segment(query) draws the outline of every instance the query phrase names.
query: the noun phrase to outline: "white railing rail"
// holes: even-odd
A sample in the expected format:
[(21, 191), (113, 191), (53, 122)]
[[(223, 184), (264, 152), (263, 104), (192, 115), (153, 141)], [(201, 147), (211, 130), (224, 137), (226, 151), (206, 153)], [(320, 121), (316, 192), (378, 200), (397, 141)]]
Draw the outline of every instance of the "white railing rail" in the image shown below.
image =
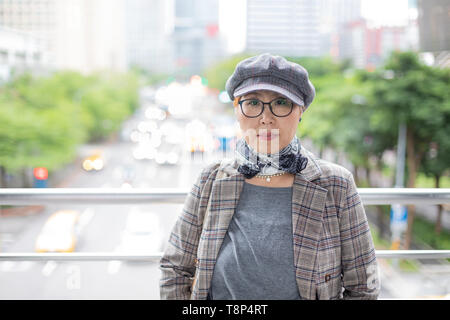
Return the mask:
[[(46, 204), (78, 204), (82, 203), (89, 204), (130, 204), (167, 203), (182, 203), (190, 190), (183, 188), (146, 188), (132, 189), (108, 188), (0, 188), (0, 205), (21, 205)], [(441, 188), (437, 189), (427, 188), (357, 188), (362, 200), (365, 205), (409, 204), (439, 204), (450, 203), (450, 188)]]
[[(48, 204), (129, 204), (172, 203), (183, 203), (189, 190), (180, 188), (119, 189), (109, 188), (45, 188), (41, 189), (19, 188), (0, 188), (0, 205), (25, 205)], [(450, 189), (407, 188), (359, 188), (358, 191), (364, 205), (411, 204), (426, 204), (433, 205), (450, 203)], [(108, 261), (119, 260), (156, 262), (161, 258), (163, 252), (158, 252), (146, 254), (140, 254), (96, 252), (88, 253), (0, 253), (0, 261), (23, 261), (27, 260), (38, 261), (46, 261), (50, 260), (61, 261)], [(432, 259), (450, 259), (450, 250), (376, 250), (377, 258)]]
[[(0, 261), (67, 261), (130, 261), (153, 262), (158, 262), (162, 256), (163, 252), (158, 252), (150, 254), (131, 254), (111, 252), (90, 252), (88, 253), (0, 253)], [(450, 258), (450, 250), (376, 250), (376, 257), (382, 259), (446, 259)]]

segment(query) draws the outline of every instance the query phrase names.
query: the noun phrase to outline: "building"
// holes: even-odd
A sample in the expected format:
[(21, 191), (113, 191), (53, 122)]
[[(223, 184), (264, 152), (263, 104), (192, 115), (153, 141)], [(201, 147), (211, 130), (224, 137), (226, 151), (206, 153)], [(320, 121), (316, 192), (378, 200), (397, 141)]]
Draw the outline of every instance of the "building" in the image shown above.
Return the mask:
[(267, 52), (287, 56), (319, 56), (322, 54), (321, 50), (320, 25), (320, 5), (319, 1), (294, 0), (281, 0), (277, 1), (263, 0), (247, 0), (247, 28), (246, 51), (252, 53), (258, 53)]
[(13, 73), (17, 72), (20, 73), (25, 71), (38, 72), (42, 71), (45, 66), (45, 52), (42, 46), (43, 42), (39, 39), (28, 33), (3, 27), (0, 27), (0, 82), (8, 81)]
[(450, 21), (449, 17), (450, 7), (450, 1), (446, 0), (418, 0), (419, 20), (419, 29), (420, 47), (422, 51), (433, 52), (450, 50)]
[(128, 67), (136, 67), (154, 73), (171, 73), (174, 71), (173, 56), (173, 45), (171, 37), (174, 29), (174, 0), (127, 0), (125, 8), (125, 32), (126, 58)]
[(126, 70), (125, 38), (124, 27), (125, 23), (124, 16), (124, 0), (66, 0), (56, 2), (52, 11), (56, 16), (56, 25), (54, 33), (48, 34), (50, 40), (54, 42), (55, 64), (57, 69), (73, 69), (87, 74), (100, 70), (107, 70), (122, 71)]
[(219, 30), (219, 0), (175, 0), (175, 11), (174, 30), (172, 38), (174, 49), (174, 62), (177, 76), (188, 76), (201, 73), (206, 68), (210, 65), (218, 61), (225, 56), (225, 49), (226, 43)]
[(449, 16), (450, 10), (450, 1), (446, 0), (418, 0), (418, 22), (420, 47), (421, 51), (429, 53), (432, 57), (433, 64), (442, 67), (450, 67), (450, 20)]
[[(19, 1), (5, 0), (0, 2), (0, 26), (2, 29), (2, 42), (3, 46), (7, 45), (11, 45), (11, 49), (3, 47), (3, 51), (9, 51), (9, 53), (17, 49), (17, 43), (23, 41), (28, 43), (33, 42), (33, 46), (37, 47), (40, 54), (40, 64), (50, 65), (55, 58), (53, 47), (54, 49), (55, 44), (49, 36), (53, 34), (56, 27), (56, 16), (52, 9), (55, 5), (55, 0), (31, 1)], [(21, 58), (14, 59), (12, 56), (7, 57), (8, 63), (16, 64)], [(23, 59), (30, 61), (29, 57)], [(27, 48), (24, 50), (30, 53)]]
[(364, 19), (360, 19), (360, 20), (349, 23), (340, 31), (337, 42), (338, 42), (338, 50), (339, 54), (338, 56), (340, 60), (345, 59), (351, 60), (354, 66), (360, 68), (365, 68), (367, 60), (366, 49), (368, 28)]
[(340, 34), (339, 43), (339, 59), (350, 59), (355, 67), (360, 68), (365, 68), (371, 70), (381, 65), (388, 56), (394, 51), (417, 50), (417, 34), (413, 31), (418, 29), (415, 21), (411, 21), (407, 26), (384, 26), (372, 27), (368, 26), (366, 20), (362, 19), (347, 24)]
[(123, 12), (124, 0), (27, 0), (21, 1), (5, 0), (0, 2), (0, 26), (27, 33), (35, 38), (44, 55), (44, 60), (48, 69), (72, 69), (87, 73), (103, 69), (110, 69), (121, 71), (125, 69), (124, 22)]
[(341, 33), (345, 30), (345, 26), (352, 22), (358, 21), (362, 19), (361, 6), (361, 0), (320, 0), (320, 22), (321, 44), (321, 53), (329, 55), (338, 60), (339, 56), (339, 41)]

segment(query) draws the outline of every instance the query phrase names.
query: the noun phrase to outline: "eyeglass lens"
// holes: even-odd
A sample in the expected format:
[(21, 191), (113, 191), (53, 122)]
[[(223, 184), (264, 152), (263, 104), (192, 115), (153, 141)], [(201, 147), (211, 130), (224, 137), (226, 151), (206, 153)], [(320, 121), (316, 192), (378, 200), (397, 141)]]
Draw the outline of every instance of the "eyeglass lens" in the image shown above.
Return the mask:
[[(291, 112), (293, 104), (290, 100), (283, 98), (278, 98), (270, 102), (271, 109), (273, 114), (280, 117), (287, 116)], [(268, 103), (264, 103), (257, 99), (247, 99), (242, 101), (242, 110), (245, 115), (249, 117), (255, 117), (259, 115), (263, 112), (263, 108), (264, 104), (270, 104)]]

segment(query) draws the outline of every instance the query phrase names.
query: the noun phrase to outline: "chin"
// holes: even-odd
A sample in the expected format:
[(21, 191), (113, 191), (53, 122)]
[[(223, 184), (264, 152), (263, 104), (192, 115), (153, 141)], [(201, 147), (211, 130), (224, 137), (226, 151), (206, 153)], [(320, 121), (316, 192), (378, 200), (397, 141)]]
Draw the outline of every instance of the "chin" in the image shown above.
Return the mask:
[(247, 143), (251, 146), (252, 149), (257, 151), (258, 153), (273, 154), (279, 152), (282, 148), (282, 144), (278, 136), (276, 139), (270, 140), (259, 139), (258, 137), (254, 137), (253, 139), (246, 139)]
[(258, 147), (254, 149), (258, 151), (257, 152), (266, 154), (270, 154), (277, 153), (279, 150), (280, 149), (268, 147), (262, 146), (264, 147), (258, 146)]

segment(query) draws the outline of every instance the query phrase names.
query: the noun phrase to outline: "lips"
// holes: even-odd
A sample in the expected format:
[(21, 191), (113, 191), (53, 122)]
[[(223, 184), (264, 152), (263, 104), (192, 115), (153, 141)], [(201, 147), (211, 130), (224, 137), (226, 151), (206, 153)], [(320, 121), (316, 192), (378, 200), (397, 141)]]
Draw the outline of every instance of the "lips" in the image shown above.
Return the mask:
[(258, 137), (269, 137), (276, 136), (270, 133), (266, 133), (268, 134), (258, 134)]
[(269, 140), (273, 139), (279, 135), (274, 133), (268, 132), (266, 133), (261, 133), (257, 135), (259, 139)]

